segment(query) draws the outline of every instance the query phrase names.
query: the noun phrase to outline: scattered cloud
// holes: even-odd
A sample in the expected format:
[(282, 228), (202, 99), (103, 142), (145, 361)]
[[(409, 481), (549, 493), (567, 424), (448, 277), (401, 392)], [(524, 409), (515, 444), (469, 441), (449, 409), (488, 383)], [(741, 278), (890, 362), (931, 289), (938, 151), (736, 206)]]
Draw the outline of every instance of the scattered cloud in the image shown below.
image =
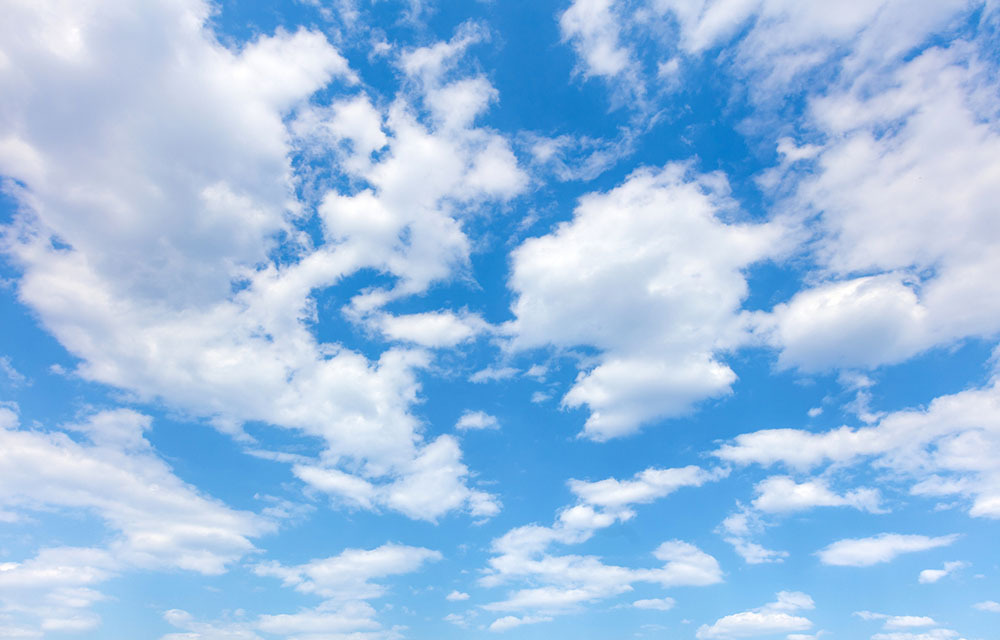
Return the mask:
[(804, 593), (782, 591), (777, 594), (777, 600), (754, 610), (746, 611), (725, 616), (717, 620), (711, 625), (702, 625), (695, 634), (699, 640), (741, 638), (807, 630), (814, 625), (808, 618), (792, 614), (799, 611), (813, 609), (815, 605), (810, 597)]
[(497, 418), (482, 411), (465, 411), (461, 416), (455, 425), (456, 429), (461, 431), (470, 430), (495, 429), (499, 429), (499, 422)]
[(926, 569), (921, 571), (918, 577), (919, 584), (928, 584), (935, 583), (947, 576), (952, 574), (960, 569), (967, 567), (968, 563), (960, 561), (954, 561), (950, 562), (946, 562), (941, 569)]
[(884, 533), (877, 536), (866, 538), (838, 540), (816, 553), (824, 564), (839, 566), (864, 567), (893, 560), (900, 554), (918, 552), (950, 545), (958, 539), (957, 534), (937, 537)]

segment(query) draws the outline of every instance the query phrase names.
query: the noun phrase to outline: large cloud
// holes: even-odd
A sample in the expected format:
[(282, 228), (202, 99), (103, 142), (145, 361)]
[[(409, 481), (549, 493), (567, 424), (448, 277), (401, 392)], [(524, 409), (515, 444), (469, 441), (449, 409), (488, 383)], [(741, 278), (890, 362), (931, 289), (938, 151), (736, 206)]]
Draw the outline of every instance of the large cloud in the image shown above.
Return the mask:
[[(426, 520), (463, 506), (480, 515), (497, 511), (494, 500), (465, 486), (467, 471), (456, 443), (448, 437), (425, 443), (422, 424), (409, 411), (418, 394), (417, 371), (429, 363), (429, 355), (411, 347), (387, 350), (376, 359), (316, 339), (314, 293), (365, 267), (383, 270), (398, 281), (394, 290), (372, 292), (352, 308), (352, 318), (383, 330), (392, 339), (439, 346), (469, 337), (482, 328), (426, 327), (435, 319), (393, 318), (377, 310), (390, 297), (421, 291), (468, 260), (468, 245), (459, 217), (475, 204), (514, 196), (525, 182), (503, 137), (472, 122), (496, 96), (483, 77), (453, 79), (447, 73), (480, 32), (467, 26), (452, 41), (411, 51), (398, 63), (407, 75), (398, 99), (380, 113), (363, 94), (335, 98), (329, 106), (307, 102), (322, 87), (337, 95), (357, 80), (344, 59), (318, 31), (264, 35), (236, 50), (221, 46), (207, 25), (209, 5), (196, 0), (182, 2), (68, 3), (57, 12), (40, 3), (17, 3), (4, 23), (5, 63), (0, 70), (0, 171), (18, 181), (6, 183), (23, 208), (3, 236), (3, 246), (23, 272), (17, 292), (79, 362), (78, 375), (131, 391), (144, 400), (159, 399), (245, 439), (241, 424), (256, 420), (318, 436), (325, 445), (320, 458), (298, 462), (330, 474), (351, 473), (354, 487), (370, 484), (387, 499), (368, 500)], [(324, 242), (317, 248), (303, 231), (303, 203), (296, 199), (291, 159), (296, 154), (364, 187), (351, 194), (325, 190), (319, 210)]]
[(512, 309), (517, 318), (509, 325), (515, 348), (593, 346), (602, 352), (595, 367), (581, 374), (562, 402), (568, 407), (587, 406), (591, 411), (583, 433), (598, 441), (631, 433), (650, 420), (682, 414), (701, 399), (727, 394), (736, 374), (720, 360), (719, 354), (747, 339), (739, 309), (748, 289), (742, 269), (779, 251), (783, 231), (777, 224), (740, 222), (725, 179), (718, 175), (693, 175), (685, 165), (670, 164), (660, 170), (637, 170), (621, 185), (608, 192), (583, 196), (572, 220), (547, 235), (528, 240), (513, 252), (513, 272), (509, 283), (517, 297)]
[(996, 222), (1000, 134), (984, 120), (1000, 108), (988, 64), (980, 60), (971, 45), (959, 42), (946, 49), (930, 49), (876, 83), (859, 81), (845, 89), (812, 101), (811, 117), (828, 140), (815, 165), (815, 173), (802, 179), (795, 197), (796, 207), (817, 212), (820, 235), (814, 249), (826, 281), (795, 295), (766, 321), (782, 364), (812, 371), (833, 367), (867, 367), (899, 362), (935, 345), (948, 344), (968, 336), (993, 336), (1000, 328), (995, 273), (1000, 252), (1000, 226)]

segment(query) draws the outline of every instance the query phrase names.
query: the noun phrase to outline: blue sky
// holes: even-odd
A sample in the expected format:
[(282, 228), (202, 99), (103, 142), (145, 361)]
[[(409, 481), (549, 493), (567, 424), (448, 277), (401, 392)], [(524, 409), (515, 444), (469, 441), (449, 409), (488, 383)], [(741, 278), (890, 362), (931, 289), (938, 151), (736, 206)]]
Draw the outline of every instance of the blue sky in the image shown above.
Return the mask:
[(799, 3), (782, 0), (577, 0), (570, 2), (307, 0), (282, 3), (188, 0), (11, 0), (0, 34), (0, 637), (189, 640), (349, 640), (515, 638), (994, 640), (1000, 627), (1000, 346), (1000, 6), (991, 1)]

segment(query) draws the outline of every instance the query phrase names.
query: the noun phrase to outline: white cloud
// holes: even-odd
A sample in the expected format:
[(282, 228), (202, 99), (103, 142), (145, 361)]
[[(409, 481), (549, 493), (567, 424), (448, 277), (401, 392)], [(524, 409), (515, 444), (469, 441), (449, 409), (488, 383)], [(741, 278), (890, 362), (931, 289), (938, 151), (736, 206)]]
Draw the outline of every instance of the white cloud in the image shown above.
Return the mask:
[(853, 614), (865, 620), (879, 620), (883, 621), (883, 628), (890, 630), (897, 629), (919, 628), (920, 627), (935, 626), (939, 624), (929, 617), (925, 616), (901, 615), (903, 616), (885, 614), (868, 611), (858, 611)]
[(969, 515), (992, 518), (1000, 517), (1000, 473), (1000, 388), (995, 378), (985, 388), (975, 388), (936, 398), (925, 408), (899, 410), (882, 416), (875, 425), (859, 428), (843, 427), (820, 433), (793, 429), (772, 429), (743, 434), (716, 450), (713, 454), (725, 461), (742, 464), (756, 463), (767, 466), (779, 463), (800, 471), (812, 469), (825, 464), (834, 464), (834, 471), (867, 461), (916, 480), (911, 489), (912, 494), (933, 496), (958, 494), (970, 498)]
[(953, 630), (941, 628), (920, 632), (903, 632), (899, 631), (873, 634), (870, 640), (949, 640), (953, 638), (958, 638), (960, 634)]
[(0, 504), (9, 509), (28, 510), (50, 507), (87, 510), (101, 517), (119, 536), (109, 549), (117, 561), (127, 566), (179, 568), (209, 574), (222, 573), (229, 564), (255, 549), (249, 539), (272, 529), (272, 524), (254, 514), (232, 510), (180, 480), (154, 452), (142, 434), (150, 426), (150, 418), (126, 409), (99, 413), (70, 429), (85, 433), (93, 444), (79, 444), (63, 433), (0, 429)]
[(977, 609), (983, 611), (991, 612), (1000, 613), (1000, 603), (993, 601), (983, 601), (972, 606)]
[(635, 516), (627, 506), (651, 501), (683, 486), (697, 486), (725, 474), (703, 472), (694, 467), (685, 469), (651, 470), (637, 474), (635, 481), (570, 482), (571, 489), (580, 497), (580, 503), (560, 510), (553, 526), (528, 525), (515, 528), (493, 541), (489, 567), (480, 581), (483, 586), (492, 587), (514, 582), (526, 583), (525, 587), (509, 592), (507, 599), (483, 605), (487, 611), (516, 612), (549, 616), (574, 610), (585, 604), (609, 598), (630, 591), (634, 582), (654, 583), (666, 587), (687, 585), (700, 587), (722, 581), (722, 571), (715, 559), (692, 544), (678, 540), (664, 542), (652, 553), (663, 565), (657, 568), (631, 568), (606, 564), (594, 556), (558, 555), (550, 549), (555, 545), (570, 545), (585, 542), (597, 531)]
[(450, 312), (427, 312), (423, 313), (396, 316), (385, 314), (375, 321), (383, 333), (392, 340), (411, 342), (422, 346), (434, 348), (451, 347), (470, 340), (487, 329), (488, 325), (478, 316), (473, 314), (457, 314)]
[(800, 592), (788, 592), (784, 591), (777, 594), (777, 601), (756, 609), (724, 616), (710, 625), (703, 625), (695, 632), (698, 640), (740, 638), (807, 630), (812, 627), (812, 622), (804, 617), (791, 614), (802, 609), (814, 609), (814, 604), (810, 596)]
[(11, 360), (9, 356), (2, 356), (0, 359), (0, 372), (6, 377), (10, 384), (16, 387), (26, 384), (30, 384), (30, 381), (12, 365)]
[(527, 624), (538, 624), (536, 623), (551, 621), (552, 617), (540, 616), (525, 616), (521, 617), (511, 616), (504, 616), (493, 621), (488, 627), (490, 631), (499, 632), (505, 631), (513, 628)]
[(259, 640), (258, 632), (279, 635), (294, 640), (313, 640), (319, 638), (364, 638), (368, 640), (393, 640), (399, 637), (397, 628), (385, 629), (377, 619), (376, 609), (366, 600), (382, 597), (388, 588), (374, 580), (414, 572), (427, 562), (439, 560), (442, 554), (432, 550), (395, 544), (386, 544), (373, 549), (347, 549), (336, 556), (315, 560), (299, 566), (286, 566), (276, 562), (261, 563), (254, 567), (255, 574), (281, 579), (284, 586), (324, 598), (317, 606), (292, 613), (259, 615), (252, 619), (206, 623), (194, 620), (189, 613), (179, 610), (168, 610), (163, 616), (170, 624), (187, 632), (165, 635), (161, 640)]
[(959, 0), (924, 3), (915, 12), (909, 4), (888, 0), (842, 3), (837, 5), (790, 3), (779, 0), (713, 0), (690, 2), (679, 0), (654, 0), (649, 3), (655, 11), (672, 13), (679, 23), (679, 47), (689, 55), (700, 55), (717, 46), (723, 45), (728, 59), (735, 65), (736, 75), (750, 76), (752, 95), (759, 100), (766, 100), (795, 89), (794, 80), (835, 60), (850, 75), (891, 63), (922, 42), (933, 32), (946, 28), (968, 10), (968, 4)]
[(748, 564), (781, 563), (790, 555), (785, 551), (768, 549), (751, 539), (764, 531), (765, 525), (757, 512), (740, 504), (738, 510), (726, 517), (716, 530)]
[(370, 509), (380, 506), (392, 508), (412, 518), (433, 521), (449, 511), (464, 508), (474, 516), (492, 516), (499, 512), (499, 503), (494, 496), (468, 487), (466, 480), (470, 471), (461, 461), (461, 452), (457, 440), (449, 435), (441, 435), (415, 452), (415, 458), (397, 466), (395, 479), (390, 482), (378, 485), (357, 476), (345, 473), (334, 467), (297, 464), (292, 468), (295, 475), (310, 486), (344, 501), (347, 505)]
[(648, 599), (635, 600), (632, 604), (633, 607), (641, 609), (647, 609), (665, 611), (672, 609), (676, 605), (676, 601), (672, 598), (666, 597), (668, 598)]
[(666, 496), (683, 487), (697, 487), (707, 482), (717, 480), (727, 475), (728, 471), (724, 469), (708, 471), (694, 465), (685, 467), (664, 469), (650, 468), (638, 473), (630, 480), (621, 481), (614, 478), (610, 478), (595, 482), (589, 482), (573, 479), (568, 482), (572, 492), (585, 503), (614, 511), (625, 508), (630, 505), (648, 503)]
[(937, 624), (932, 618), (925, 616), (889, 616), (884, 623), (885, 629), (895, 629), (917, 627), (933, 626)]
[(175, 628), (183, 629), (185, 633), (169, 633), (162, 636), (159, 640), (262, 640), (260, 636), (253, 632), (249, 623), (232, 622), (219, 624), (206, 623), (195, 620), (187, 611), (176, 609), (170, 609), (163, 613), (164, 620)]
[[(20, 4), (2, 27), (35, 36), (4, 38), (15, 44), (3, 51), (12, 64), (0, 69), (0, 93), (18, 97), (0, 105), (0, 140), (6, 140), (0, 171), (22, 181), (13, 191), (24, 209), (3, 232), (3, 247), (23, 274), (18, 284), (19, 299), (38, 313), (42, 323), (80, 362), (76, 374), (202, 418), (246, 441), (242, 423), (259, 421), (322, 439), (326, 449), (311, 466), (342, 474), (319, 484), (349, 485), (355, 505), (395, 507), (410, 516), (433, 520), (444, 509), (466, 508), (483, 516), (496, 511), (496, 501), (464, 485), (467, 470), (450, 440), (422, 441), (423, 425), (409, 411), (420, 393), (415, 371), (430, 364), (430, 355), (414, 348), (390, 349), (373, 361), (336, 344), (318, 342), (313, 327), (319, 316), (311, 293), (363, 268), (380, 269), (397, 282), (390, 291), (373, 290), (355, 298), (348, 311), (392, 339), (444, 347), (484, 328), (474, 314), (387, 316), (378, 309), (392, 298), (421, 291), (431, 282), (449, 277), (469, 256), (461, 219), (468, 206), (513, 198), (526, 182), (506, 141), (494, 131), (474, 127), (471, 121), (426, 123), (419, 118), (421, 106), (444, 113), (466, 100), (469, 83), (452, 85), (444, 76), (474, 36), (464, 28), (453, 42), (409, 52), (403, 64), (415, 79), (382, 111), (363, 94), (333, 100), (329, 107), (307, 104), (315, 91), (353, 86), (358, 81), (344, 59), (318, 30), (261, 36), (236, 51), (222, 46), (209, 27), (210, 5), (199, 0), (120, 2), (97, 13), (95, 2), (76, 2), (57, 15), (36, 3)], [(290, 158), (295, 152), (318, 153), (334, 148), (330, 170), (361, 188), (354, 193), (318, 193), (322, 244), (316, 247), (298, 231), (306, 208), (296, 198)], [(454, 475), (448, 479), (426, 467), (433, 457)], [(279, 246), (289, 259), (280, 265), (270, 258)], [(440, 495), (419, 497), (417, 489), (443, 491)]]
[(112, 577), (134, 569), (178, 569), (217, 575), (256, 548), (250, 540), (274, 529), (274, 524), (252, 513), (233, 510), (180, 480), (155, 453), (143, 434), (151, 426), (149, 417), (127, 410), (98, 412), (81, 423), (66, 426), (67, 431), (82, 433), (89, 442), (77, 442), (61, 431), (45, 432), (18, 428), (15, 419), (0, 429), (0, 506), (13, 516), (48, 511), (80, 511), (100, 517), (109, 531), (106, 548), (45, 547), (29, 560), (0, 563), (0, 602), (4, 609), (21, 612), (23, 629), (82, 631), (98, 626), (101, 618), (89, 608), (106, 597), (93, 588)]
[(814, 255), (822, 267), (816, 285), (798, 293), (762, 321), (762, 330), (780, 351), (780, 365), (811, 371), (840, 367), (870, 367), (901, 362), (934, 346), (950, 344), (967, 336), (990, 336), (1000, 329), (995, 280), (986, 275), (996, 271), (1000, 235), (995, 224), (993, 203), (1000, 193), (993, 177), (997, 172), (1000, 134), (984, 121), (1000, 107), (991, 83), (991, 75), (971, 44), (958, 42), (946, 49), (931, 48), (877, 80), (865, 74), (841, 89), (811, 100), (810, 118), (828, 138), (811, 174), (802, 178), (789, 206), (819, 214)]
[(614, 0), (576, 0), (560, 15), (559, 20), (563, 38), (571, 41), (584, 63), (584, 71), (585, 75), (614, 76), (621, 74), (632, 64), (630, 52), (619, 44), (619, 33), (621, 28), (612, 9)]
[(470, 596), (468, 593), (461, 592), (454, 590), (447, 595), (446, 599), (450, 601), (461, 601), (468, 600)]
[(509, 379), (520, 373), (519, 370), (511, 367), (501, 367), (497, 368), (489, 367), (476, 372), (469, 377), (469, 381), (475, 383), (484, 383)]
[(941, 569), (927, 569), (923, 570), (919, 573), (918, 580), (919, 584), (927, 584), (934, 583), (962, 568), (967, 567), (967, 563), (960, 561), (954, 561), (950, 562), (946, 562)]
[(348, 549), (336, 556), (315, 560), (303, 565), (285, 566), (275, 562), (263, 563), (254, 567), (257, 575), (281, 578), (284, 585), (305, 593), (313, 593), (328, 599), (343, 601), (368, 599), (378, 597), (384, 593), (385, 587), (370, 580), (412, 572), (428, 561), (438, 560), (442, 557), (439, 552), (423, 548), (392, 544), (386, 544), (373, 549)]
[(499, 428), (499, 422), (496, 417), (488, 414), (482, 411), (464, 411), (455, 426), (459, 431), (470, 430), (493, 429)]
[(513, 271), (509, 285), (517, 296), (512, 309), (517, 318), (508, 325), (514, 348), (593, 346), (602, 352), (594, 368), (582, 372), (563, 400), (564, 407), (588, 406), (590, 413), (583, 432), (588, 438), (603, 440), (632, 433), (645, 422), (686, 413), (698, 401), (728, 393), (736, 374), (718, 359), (718, 353), (748, 339), (739, 311), (748, 288), (742, 269), (778, 251), (783, 233), (777, 225), (726, 222), (737, 216), (725, 179), (718, 175), (693, 175), (685, 165), (671, 164), (659, 170), (642, 169), (633, 173), (623, 184), (606, 193), (593, 193), (582, 197), (571, 222), (562, 223), (549, 235), (527, 240), (512, 253)]
[(877, 536), (867, 538), (838, 540), (816, 553), (821, 561), (827, 565), (862, 567), (891, 561), (900, 554), (917, 552), (950, 545), (957, 539), (957, 534), (937, 537), (884, 533)]
[(880, 493), (875, 489), (863, 488), (850, 491), (842, 496), (831, 491), (824, 480), (818, 478), (799, 483), (789, 476), (771, 476), (757, 484), (755, 488), (757, 495), (752, 504), (758, 510), (770, 513), (785, 513), (805, 510), (821, 506), (847, 506), (873, 513), (883, 512), (880, 507)]

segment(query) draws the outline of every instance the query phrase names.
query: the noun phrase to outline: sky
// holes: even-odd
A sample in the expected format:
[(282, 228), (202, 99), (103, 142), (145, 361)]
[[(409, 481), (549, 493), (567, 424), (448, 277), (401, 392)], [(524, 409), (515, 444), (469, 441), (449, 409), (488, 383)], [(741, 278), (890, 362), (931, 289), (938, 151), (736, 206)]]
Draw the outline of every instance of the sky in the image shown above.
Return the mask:
[(999, 640), (1000, 621), (1000, 4), (994, 0), (538, 0), (288, 0), (2, 0), (0, 59), (0, 638), (186, 640), (743, 639)]

